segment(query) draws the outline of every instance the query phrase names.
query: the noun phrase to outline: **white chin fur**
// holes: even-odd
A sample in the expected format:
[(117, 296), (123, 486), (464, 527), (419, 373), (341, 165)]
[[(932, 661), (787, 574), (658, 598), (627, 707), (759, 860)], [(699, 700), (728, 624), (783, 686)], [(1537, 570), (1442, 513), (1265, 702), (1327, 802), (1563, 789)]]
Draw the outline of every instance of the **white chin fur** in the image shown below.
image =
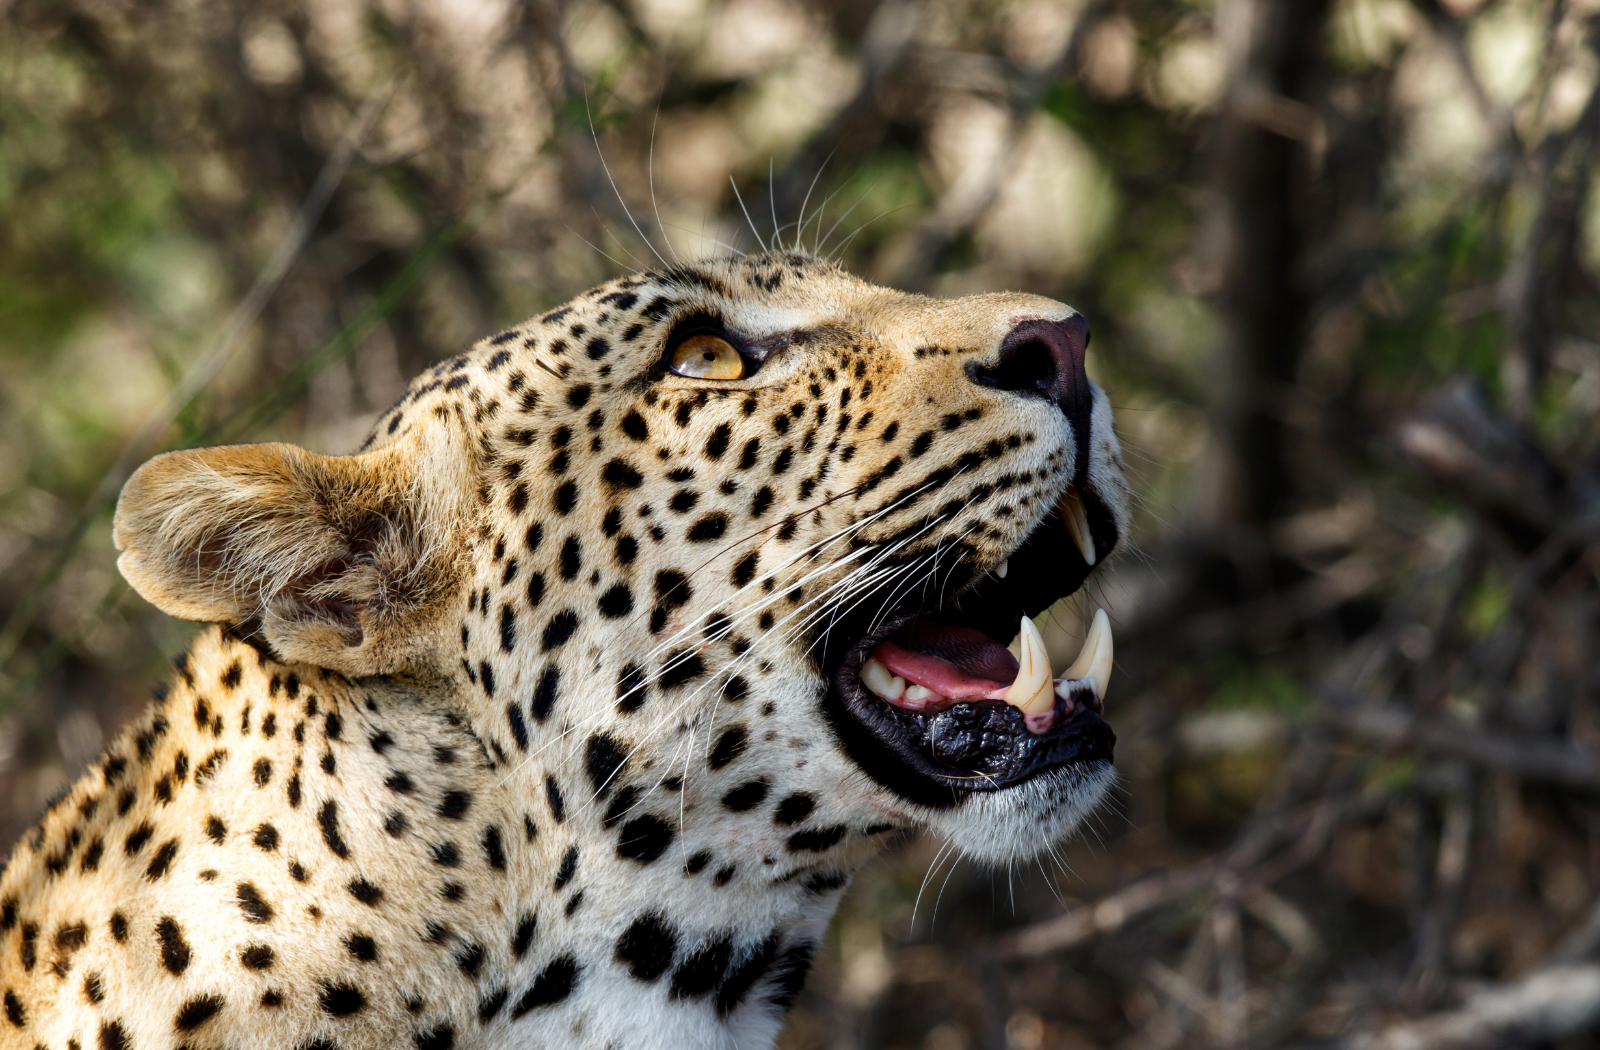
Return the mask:
[(939, 814), (928, 822), (934, 831), (972, 859), (998, 864), (1029, 860), (1071, 833), (1116, 782), (1116, 771), (1110, 762), (1098, 761), (1086, 766), (1074, 766), (1035, 778), (1022, 785), (999, 792), (972, 793), (959, 807)]

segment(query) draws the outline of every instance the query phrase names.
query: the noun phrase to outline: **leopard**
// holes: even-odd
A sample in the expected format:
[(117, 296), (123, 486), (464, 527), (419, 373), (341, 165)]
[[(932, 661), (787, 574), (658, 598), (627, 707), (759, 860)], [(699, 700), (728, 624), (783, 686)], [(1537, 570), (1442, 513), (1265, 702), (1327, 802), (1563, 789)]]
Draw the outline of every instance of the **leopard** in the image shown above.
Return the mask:
[(674, 263), (609, 281), (421, 373), (351, 455), (327, 455), (280, 443), (181, 449), (150, 458), (122, 487), (112, 523), (122, 576), (160, 611), (202, 625), (165, 686), (14, 847), (0, 877), (0, 1045), (60, 1050), (178, 1048), (771, 1048), (853, 874), (909, 833), (930, 833), (982, 863), (1031, 858), (1071, 833), (1112, 789), (1114, 735), (1103, 716), (1112, 640), (1101, 610), (1072, 668), (1039, 625), (1120, 547), (1130, 528), (1129, 493), (1109, 399), (1086, 372), (1089, 323), (1062, 302), (1018, 291), (939, 299), (875, 285), (812, 253), (773, 251)]

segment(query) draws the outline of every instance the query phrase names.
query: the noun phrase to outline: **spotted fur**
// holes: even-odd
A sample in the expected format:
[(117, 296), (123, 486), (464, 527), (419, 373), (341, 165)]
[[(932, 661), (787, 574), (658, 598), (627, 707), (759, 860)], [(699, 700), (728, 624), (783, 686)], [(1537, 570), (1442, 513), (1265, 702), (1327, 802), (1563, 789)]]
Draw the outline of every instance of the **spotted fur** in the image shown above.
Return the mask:
[[(830, 621), (868, 584), (958, 583), (1007, 555), (1077, 476), (1125, 523), (1125, 493), (1108, 404), (1097, 388), (1087, 449), (1054, 406), (976, 385), (967, 376), (1022, 319), (1066, 317), (1062, 304), (1020, 293), (937, 301), (871, 286), (807, 255), (780, 254), (683, 266), (613, 281), (490, 339), (418, 378), (353, 457), (323, 457), (278, 444), (169, 453), (147, 464), (124, 490), (115, 526), (123, 573), (145, 597), (174, 615), (209, 622), (165, 691), (15, 848), (0, 885), (0, 1045), (68, 1050), (167, 1047), (762, 1047), (771, 1045), (850, 875), (898, 830), (925, 826), (987, 859), (1030, 855), (1070, 830), (1111, 776), (1103, 765), (933, 806), (904, 798), (850, 758), (827, 720), (814, 650)], [(716, 318), (766, 358), (750, 378), (718, 385), (663, 372), (664, 339), (689, 317)]]

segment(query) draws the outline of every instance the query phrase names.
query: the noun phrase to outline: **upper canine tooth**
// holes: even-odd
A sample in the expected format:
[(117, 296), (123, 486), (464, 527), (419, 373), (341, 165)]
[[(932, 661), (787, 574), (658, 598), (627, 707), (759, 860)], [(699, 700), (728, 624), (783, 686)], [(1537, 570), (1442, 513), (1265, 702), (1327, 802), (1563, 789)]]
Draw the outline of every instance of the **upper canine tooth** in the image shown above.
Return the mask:
[(1098, 609), (1077, 659), (1063, 676), (1063, 680), (1083, 680), (1090, 684), (1097, 697), (1104, 699), (1113, 663), (1113, 640), (1108, 616), (1103, 609)]
[(1019, 637), (1019, 669), (1016, 677), (1004, 695), (1005, 702), (1021, 709), (1024, 714), (1035, 714), (1051, 709), (1055, 699), (1048, 653), (1038, 630), (1030, 618), (1021, 617)]
[(1006, 578), (1009, 568), (1009, 558), (1002, 560), (996, 567), (994, 571), (996, 576), (1002, 579)]
[(1075, 486), (1068, 486), (1057, 505), (1062, 518), (1078, 549), (1088, 565), (1092, 567), (1096, 563), (1097, 555), (1095, 544), (1087, 519), (1086, 511), (1080, 494)]
[(902, 696), (906, 688), (903, 678), (892, 674), (884, 664), (874, 659), (868, 659), (862, 666), (859, 676), (861, 683), (874, 693), (886, 699), (895, 700)]

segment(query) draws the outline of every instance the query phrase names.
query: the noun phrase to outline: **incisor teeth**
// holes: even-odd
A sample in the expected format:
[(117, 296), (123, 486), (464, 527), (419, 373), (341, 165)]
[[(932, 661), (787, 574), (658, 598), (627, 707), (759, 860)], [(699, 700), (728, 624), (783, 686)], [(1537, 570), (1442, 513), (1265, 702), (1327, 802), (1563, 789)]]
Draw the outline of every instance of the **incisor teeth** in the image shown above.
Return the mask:
[(1089, 528), (1085, 507), (1078, 489), (1074, 486), (1068, 488), (1063, 494), (1058, 505), (1059, 512), (1085, 562), (1091, 567), (1096, 563), (1097, 554), (1092, 534)]
[(1015, 679), (1004, 695), (1005, 702), (1022, 710), (1024, 714), (1040, 713), (1053, 707), (1054, 695), (1049, 657), (1039, 632), (1032, 620), (1024, 616), (1020, 623), (1018, 660), (1019, 670)]
[(904, 694), (906, 687), (904, 679), (891, 673), (885, 665), (875, 659), (868, 659), (863, 665), (859, 676), (861, 683), (874, 693), (886, 699), (893, 700), (898, 699)]
[(995, 568), (994, 572), (997, 577), (1003, 579), (1006, 577), (1009, 569), (1009, 558), (1002, 560)]
[(1103, 609), (1098, 609), (1095, 615), (1081, 651), (1077, 659), (1062, 677), (1064, 681), (1080, 680), (1089, 683), (1098, 698), (1104, 700), (1113, 662), (1113, 639), (1108, 617)]

